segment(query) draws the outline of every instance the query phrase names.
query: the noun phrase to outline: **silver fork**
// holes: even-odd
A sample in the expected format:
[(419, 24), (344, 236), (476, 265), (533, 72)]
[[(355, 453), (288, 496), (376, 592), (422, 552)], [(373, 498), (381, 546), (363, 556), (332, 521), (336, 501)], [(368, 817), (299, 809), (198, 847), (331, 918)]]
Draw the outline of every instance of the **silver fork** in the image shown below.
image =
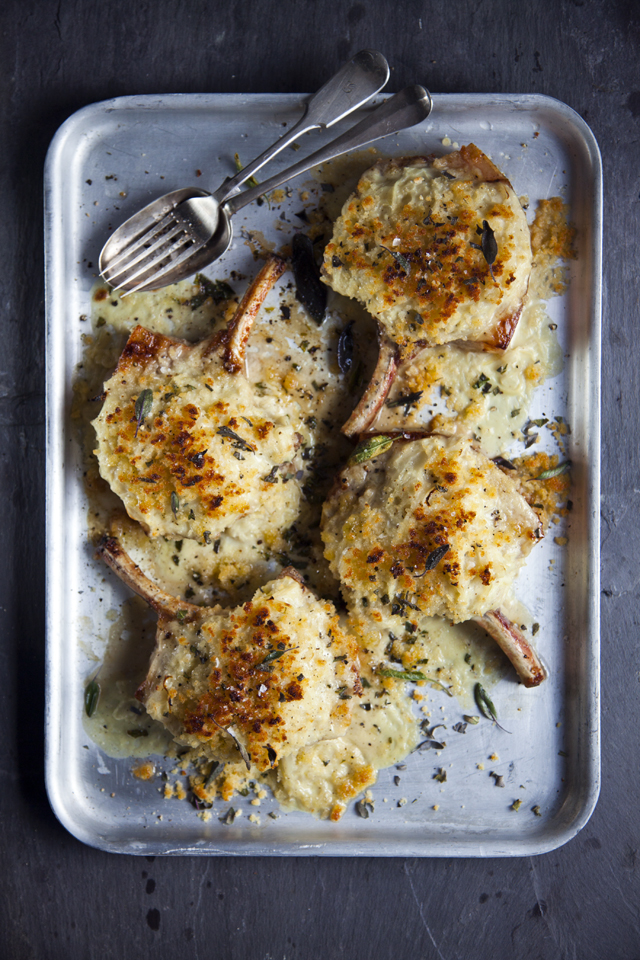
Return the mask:
[(115, 286), (126, 286), (143, 273), (162, 251), (174, 256), (202, 247), (214, 234), (219, 221), (219, 206), (239, 191), (243, 184), (269, 161), (304, 133), (317, 128), (328, 128), (364, 104), (383, 88), (389, 78), (389, 67), (383, 55), (375, 51), (365, 50), (360, 52), (339, 70), (306, 104), (303, 115), (293, 128), (233, 177), (226, 180), (214, 194), (194, 188), (174, 192), (158, 199), (140, 211), (119, 228), (105, 245), (100, 256), (100, 270), (105, 280)]

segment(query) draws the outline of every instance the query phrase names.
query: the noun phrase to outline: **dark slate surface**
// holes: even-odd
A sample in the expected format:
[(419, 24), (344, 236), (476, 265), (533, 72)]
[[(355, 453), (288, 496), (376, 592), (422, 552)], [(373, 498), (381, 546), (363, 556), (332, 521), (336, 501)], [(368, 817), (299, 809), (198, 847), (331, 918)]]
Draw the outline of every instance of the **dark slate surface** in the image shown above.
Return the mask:
[[(338, 3), (331, 0), (246, 0), (235, 4), (214, 0), (5, 0), (0, 16), (1, 123), (0, 186), (3, 211), (0, 226), (0, 483), (4, 508), (0, 532), (0, 729), (0, 850), (0, 958), (135, 958), (183, 956), (273, 960), (348, 955), (355, 958), (503, 958), (636, 960), (640, 955), (639, 911), (640, 781), (638, 758), (640, 707), (638, 624), (640, 507), (637, 332), (640, 312), (638, 270), (640, 203), (640, 3), (629, 0), (529, 0), (415, 0)], [(418, 80), (438, 92), (538, 92), (565, 100), (589, 122), (602, 148), (606, 184), (603, 397), (602, 653), (603, 789), (590, 824), (567, 846), (539, 858), (507, 860), (358, 860), (166, 859), (108, 855), (81, 845), (58, 824), (48, 806), (43, 784), (44, 480), (42, 169), (47, 145), (61, 121), (89, 102), (128, 93), (212, 91), (302, 91), (315, 89), (349, 55), (366, 46), (383, 50), (393, 67), (391, 90)]]

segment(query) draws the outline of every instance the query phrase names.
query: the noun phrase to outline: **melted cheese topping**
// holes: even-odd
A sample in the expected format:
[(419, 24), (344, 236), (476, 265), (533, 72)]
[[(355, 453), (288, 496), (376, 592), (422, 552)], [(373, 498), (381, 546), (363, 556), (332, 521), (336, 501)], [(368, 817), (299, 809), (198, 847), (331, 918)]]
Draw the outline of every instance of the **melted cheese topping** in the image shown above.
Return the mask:
[(231, 611), (204, 609), (201, 617), (186, 611), (176, 620), (159, 619), (157, 647), (141, 695), (149, 715), (167, 727), (178, 742), (202, 751), (211, 758), (227, 760), (235, 756), (234, 738), (244, 744), (253, 766), (263, 772), (303, 746), (340, 735), (349, 727), (352, 699), (361, 692), (355, 643), (341, 631), (332, 603), (318, 601), (294, 579), (286, 577), (265, 585), (252, 600)]
[(331, 567), (347, 591), (351, 609), (367, 608), (368, 618), (389, 624), (390, 630), (403, 630), (401, 624), (415, 616), (441, 616), (457, 623), (498, 608), (533, 545), (542, 536), (538, 517), (519, 493), (516, 483), (466, 440), (458, 441), (434, 437), (422, 441), (396, 442), (389, 452), (360, 465), (345, 468), (336, 487), (336, 493), (325, 505), (323, 516), (323, 537)]
[(524, 212), (509, 182), (474, 145), (440, 159), (418, 157), (379, 162), (362, 176), (355, 192), (346, 203), (324, 255), (323, 276), (336, 291), (361, 301), (395, 343), (404, 344), (420, 341), (435, 345), (460, 339), (481, 342), (498, 349), (507, 347), (514, 332), (527, 289), (532, 260), (529, 232)]
[(210, 340), (194, 346), (167, 338), (138, 326), (132, 333), (112, 378), (105, 384), (106, 400), (94, 424), (98, 438), (97, 453), (101, 474), (123, 502), (131, 518), (138, 520), (152, 536), (188, 537), (209, 543), (223, 533), (254, 542), (262, 538), (272, 543), (295, 518), (300, 497), (300, 484), (294, 478), (301, 465), (298, 453), (305, 429), (298, 405), (286, 397), (262, 396), (240, 375), (227, 374)]

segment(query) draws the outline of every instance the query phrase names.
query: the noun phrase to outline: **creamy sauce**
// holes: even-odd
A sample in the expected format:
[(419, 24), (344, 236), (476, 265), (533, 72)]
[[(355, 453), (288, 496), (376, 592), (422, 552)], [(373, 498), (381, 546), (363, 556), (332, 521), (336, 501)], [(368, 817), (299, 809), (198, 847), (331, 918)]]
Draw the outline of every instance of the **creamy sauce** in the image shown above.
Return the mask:
[[(217, 552), (194, 541), (151, 538), (123, 513), (122, 505), (100, 477), (92, 453), (96, 437), (89, 422), (97, 415), (102, 384), (111, 374), (128, 335), (137, 323), (157, 332), (196, 341), (209, 335), (229, 320), (250, 278), (234, 274), (226, 279), (237, 294), (231, 301), (197, 303), (199, 285), (189, 281), (152, 293), (131, 295), (123, 301), (98, 283), (93, 291), (92, 330), (84, 337), (85, 353), (74, 388), (73, 412), (85, 454), (89, 536), (94, 540), (113, 526), (136, 563), (171, 594), (201, 605), (241, 603), (291, 562), (320, 597), (337, 599), (340, 591), (324, 557), (319, 532), (320, 508), (338, 468), (343, 465), (353, 445), (338, 432), (368, 379), (376, 358), (375, 323), (358, 305), (331, 292), (327, 321), (319, 328), (298, 304), (289, 274), (266, 301), (249, 339), (245, 376), (257, 391), (294, 396), (310, 420), (309, 481), (298, 519), (286, 534), (282, 554), (266, 557), (250, 545), (222, 536)], [(429, 427), (445, 433), (474, 433), (487, 455), (505, 454), (521, 433), (535, 388), (561, 369), (561, 354), (542, 300), (552, 295), (557, 277), (548, 261), (534, 269), (528, 300), (511, 347), (505, 354), (472, 352), (456, 344), (426, 349), (403, 367), (388, 401), (411, 393), (421, 394), (411, 406), (384, 406), (375, 429)], [(353, 722), (344, 736), (307, 747), (283, 761), (266, 779), (282, 806), (338, 820), (349, 800), (374, 782), (379, 769), (401, 761), (420, 741), (416, 703), (426, 712), (434, 688), (421, 684), (410, 701), (405, 682), (374, 677), (374, 660), (362, 654), (362, 675), (370, 684), (353, 710)], [(127, 600), (111, 627), (98, 679), (102, 693), (94, 716), (84, 720), (87, 733), (111, 757), (138, 757), (176, 752), (169, 733), (143, 713), (134, 693), (145, 674), (154, 639), (155, 619), (142, 600)], [(495, 644), (474, 624), (453, 625), (435, 618), (426, 636), (398, 657), (405, 667), (428, 658), (428, 674), (449, 688), (464, 709), (471, 708), (473, 685), (480, 680), (489, 687), (507, 668)], [(306, 202), (311, 236), (329, 236), (331, 224), (362, 171), (377, 159), (375, 150), (326, 164), (317, 178), (335, 189), (322, 193), (322, 203)], [(192, 780), (206, 796), (220, 795), (227, 801), (249, 778), (242, 764), (230, 764), (212, 781), (205, 764)], [(350, 375), (341, 373), (337, 361), (338, 338), (350, 322), (357, 356)], [(247, 241), (257, 259), (274, 245), (253, 232)], [(520, 605), (506, 611), (530, 630), (530, 618)]]

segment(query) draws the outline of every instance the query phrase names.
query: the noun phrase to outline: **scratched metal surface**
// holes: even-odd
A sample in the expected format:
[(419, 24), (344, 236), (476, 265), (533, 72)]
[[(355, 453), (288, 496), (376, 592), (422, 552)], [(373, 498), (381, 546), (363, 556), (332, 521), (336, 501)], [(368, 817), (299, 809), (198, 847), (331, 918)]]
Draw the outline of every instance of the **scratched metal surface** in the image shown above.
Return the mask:
[[(182, 949), (197, 957), (301, 958), (348, 953), (355, 958), (466, 958), (478, 956), (636, 960), (640, 955), (637, 797), (640, 791), (636, 741), (640, 709), (638, 629), (638, 550), (639, 540), (637, 315), (640, 292), (636, 264), (640, 219), (637, 155), (640, 136), (640, 85), (637, 72), (640, 12), (636, 2), (563, 0), (515, 6), (508, 0), (448, 4), (411, 0), (401, 7), (377, 0), (373, 4), (250, 0), (234, 9), (218, 0), (159, 0), (132, 5), (120, 0), (88, 5), (74, 0), (8, 0), (0, 14), (1, 188), (4, 208), (0, 236), (2, 309), (0, 485), (6, 512), (0, 531), (1, 692), (0, 805), (3, 869), (0, 884), (1, 955), (11, 958), (163, 957)], [(393, 66), (392, 90), (421, 77), (436, 92), (544, 93), (568, 103), (588, 121), (602, 149), (606, 188), (604, 248), (602, 579), (602, 790), (594, 815), (578, 836), (554, 853), (509, 860), (185, 858), (115, 857), (80, 844), (58, 824), (46, 801), (43, 772), (44, 632), (44, 334), (42, 269), (41, 180), (45, 151), (57, 127), (78, 108), (116, 95), (174, 92), (289, 92), (315, 88), (346, 56), (365, 46), (381, 48)]]

